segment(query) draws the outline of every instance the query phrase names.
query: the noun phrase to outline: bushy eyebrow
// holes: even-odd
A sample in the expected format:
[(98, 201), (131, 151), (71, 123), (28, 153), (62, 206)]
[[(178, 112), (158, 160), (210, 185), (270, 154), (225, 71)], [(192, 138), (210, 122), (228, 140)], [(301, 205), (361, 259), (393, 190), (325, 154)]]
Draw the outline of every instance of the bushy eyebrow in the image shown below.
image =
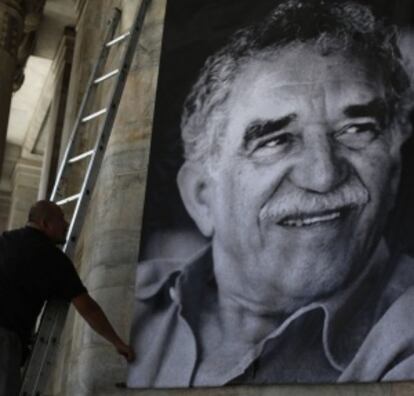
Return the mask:
[(369, 117), (377, 119), (381, 124), (384, 124), (388, 118), (387, 104), (383, 98), (377, 98), (365, 104), (357, 105), (353, 105), (347, 106), (344, 110), (344, 115), (351, 118), (356, 118)]
[(297, 118), (297, 114), (293, 113), (279, 119), (271, 120), (264, 120), (258, 119), (253, 121), (249, 123), (245, 130), (243, 138), (243, 144), (244, 148), (247, 148), (250, 142), (256, 139), (279, 131), (288, 126), (291, 122)]

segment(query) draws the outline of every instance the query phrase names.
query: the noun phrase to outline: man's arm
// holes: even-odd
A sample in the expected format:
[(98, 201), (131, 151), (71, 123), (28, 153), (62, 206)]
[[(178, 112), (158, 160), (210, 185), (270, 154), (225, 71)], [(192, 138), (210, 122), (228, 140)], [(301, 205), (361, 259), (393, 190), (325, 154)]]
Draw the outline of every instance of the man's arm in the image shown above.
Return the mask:
[(134, 352), (131, 347), (124, 343), (115, 331), (101, 308), (95, 300), (87, 293), (83, 293), (72, 299), (72, 302), (75, 308), (91, 327), (95, 331), (111, 343), (113, 344), (119, 354), (123, 355), (128, 362), (133, 361), (135, 357)]

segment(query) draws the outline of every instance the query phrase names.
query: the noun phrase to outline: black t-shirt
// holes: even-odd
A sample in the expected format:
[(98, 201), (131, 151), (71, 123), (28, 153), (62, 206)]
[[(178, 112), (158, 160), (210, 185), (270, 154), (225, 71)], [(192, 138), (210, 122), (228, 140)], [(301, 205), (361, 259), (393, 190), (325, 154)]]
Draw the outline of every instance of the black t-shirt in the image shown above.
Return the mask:
[(47, 236), (35, 228), (27, 227), (21, 229), (5, 232), (0, 236), (0, 326), (15, 332), (19, 335), (23, 343), (27, 345), (36, 320), (46, 299), (54, 298), (69, 301), (86, 291), (70, 259), (58, 248), (52, 242)]

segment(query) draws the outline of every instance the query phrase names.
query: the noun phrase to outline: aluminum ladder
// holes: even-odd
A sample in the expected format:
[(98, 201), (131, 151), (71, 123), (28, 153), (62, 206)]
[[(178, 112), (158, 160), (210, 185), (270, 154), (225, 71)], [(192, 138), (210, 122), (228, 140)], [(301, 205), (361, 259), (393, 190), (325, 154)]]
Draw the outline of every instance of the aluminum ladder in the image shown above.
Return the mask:
[[(66, 242), (62, 249), (69, 257), (73, 258), (87, 208), (99, 171), (115, 118), (127, 77), (137, 45), (147, 10), (151, 0), (142, 0), (130, 30), (116, 37), (115, 33), (120, 21), (121, 11), (116, 8), (108, 24), (106, 36), (88, 82), (68, 144), (59, 169), (50, 199), (60, 206), (69, 220), (69, 225)], [(60, 301), (54, 300), (47, 302), (42, 314), (33, 349), (26, 366), (19, 395), (24, 396), (41, 396), (45, 394), (48, 378), (57, 350), (59, 339), (63, 329), (68, 310), (70, 304)], [(109, 100), (105, 107), (98, 110), (90, 111), (94, 97), (99, 87), (112, 80), (113, 85), (109, 87)], [(94, 136), (92, 147), (79, 153), (78, 149), (82, 142), (82, 133), (88, 125), (93, 132), (91, 123), (95, 121), (101, 121)], [(83, 175), (80, 179), (80, 189), (74, 194), (66, 196), (67, 181), (71, 180), (71, 174), (76, 173), (75, 165), (82, 165)], [(105, 71), (109, 54), (116, 47), (122, 46), (119, 66), (109, 72)]]

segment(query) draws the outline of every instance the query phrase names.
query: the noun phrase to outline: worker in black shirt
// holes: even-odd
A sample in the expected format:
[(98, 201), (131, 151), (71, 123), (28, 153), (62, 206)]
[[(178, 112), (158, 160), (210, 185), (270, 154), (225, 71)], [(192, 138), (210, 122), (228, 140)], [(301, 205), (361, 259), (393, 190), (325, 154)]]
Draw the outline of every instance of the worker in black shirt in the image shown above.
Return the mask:
[(94, 330), (110, 342), (127, 361), (133, 361), (134, 351), (122, 341), (95, 300), (90, 296), (81, 281), (71, 261), (56, 245), (64, 243), (68, 225), (59, 206), (49, 201), (39, 201), (30, 210), (27, 226), (16, 230), (4, 232), (0, 237), (0, 396), (13, 396), (18, 394), (20, 383), (20, 367), (23, 350), (26, 348), (37, 318), (45, 301), (51, 298), (61, 299), (72, 302), (75, 308)]

